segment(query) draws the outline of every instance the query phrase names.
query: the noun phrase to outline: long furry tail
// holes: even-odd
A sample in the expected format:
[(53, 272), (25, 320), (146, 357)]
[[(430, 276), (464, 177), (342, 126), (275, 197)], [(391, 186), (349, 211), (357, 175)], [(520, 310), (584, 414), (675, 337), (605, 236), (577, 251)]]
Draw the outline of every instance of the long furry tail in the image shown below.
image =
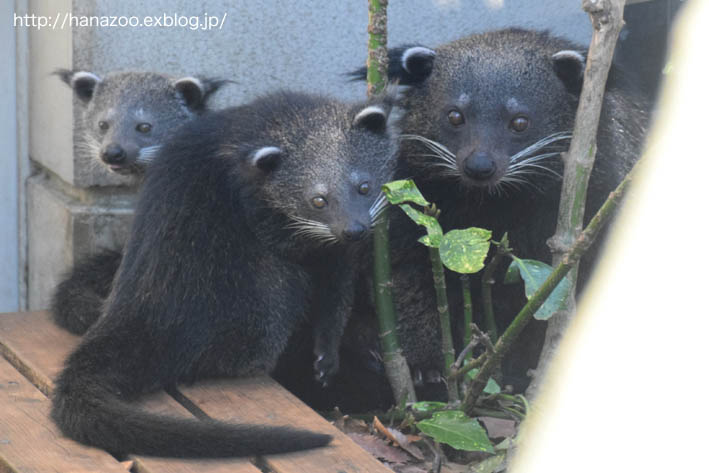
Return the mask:
[(143, 455), (178, 457), (224, 457), (262, 455), (289, 452), (325, 446), (331, 441), (331, 436), (287, 427), (273, 427), (253, 425), (237, 425), (214, 420), (180, 419), (145, 412), (123, 401), (96, 383), (95, 379), (90, 381), (77, 377), (71, 379), (66, 370), (57, 382), (51, 416), (65, 435), (82, 443), (104, 449), (112, 453), (129, 453)]

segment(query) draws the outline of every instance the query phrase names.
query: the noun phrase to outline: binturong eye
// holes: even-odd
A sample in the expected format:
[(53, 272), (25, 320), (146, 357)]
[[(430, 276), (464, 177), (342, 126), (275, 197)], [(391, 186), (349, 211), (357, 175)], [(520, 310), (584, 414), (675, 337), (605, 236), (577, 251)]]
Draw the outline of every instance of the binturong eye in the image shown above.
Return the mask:
[(98, 126), (101, 131), (105, 131), (108, 130), (109, 126), (108, 122), (102, 120), (98, 122)]
[(317, 196), (312, 199), (312, 204), (315, 208), (320, 209), (321, 209), (327, 206), (328, 204), (327, 200), (323, 197), (321, 196)]
[(369, 193), (370, 189), (370, 184), (366, 181), (360, 184), (358, 188), (358, 192), (362, 195), (366, 195)]
[(463, 115), (460, 111), (456, 110), (451, 110), (448, 114), (448, 119), (450, 123), (454, 126), (459, 126), (463, 124), (464, 124), (465, 120)]
[(149, 123), (141, 123), (136, 126), (136, 130), (141, 133), (147, 133), (151, 131), (152, 127), (153, 126)]
[(516, 132), (523, 132), (528, 128), (529, 124), (529, 119), (524, 116), (517, 116), (511, 120), (509, 125), (510, 129)]

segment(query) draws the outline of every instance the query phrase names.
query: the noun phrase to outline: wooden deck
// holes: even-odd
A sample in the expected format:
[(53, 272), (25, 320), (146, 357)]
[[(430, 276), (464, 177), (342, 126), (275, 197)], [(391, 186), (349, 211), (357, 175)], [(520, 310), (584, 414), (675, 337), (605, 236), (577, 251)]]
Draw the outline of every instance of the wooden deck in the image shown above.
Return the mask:
[(0, 473), (94, 472), (109, 473), (125, 473), (127, 468), (136, 473), (258, 473), (265, 470), (280, 473), (330, 473), (391, 472), (328, 422), (268, 377), (207, 382), (188, 387), (181, 387), (175, 397), (162, 392), (145, 399), (142, 404), (145, 409), (189, 417), (198, 410), (210, 417), (244, 423), (292, 425), (332, 434), (335, 438), (330, 446), (314, 450), (255, 458), (242, 458), (211, 460), (181, 460), (132, 456), (130, 464), (119, 462), (106, 452), (81, 445), (62, 436), (48, 417), (53, 380), (61, 369), (64, 360), (80, 339), (55, 326), (46, 312), (25, 313), (0, 314), (0, 398)]

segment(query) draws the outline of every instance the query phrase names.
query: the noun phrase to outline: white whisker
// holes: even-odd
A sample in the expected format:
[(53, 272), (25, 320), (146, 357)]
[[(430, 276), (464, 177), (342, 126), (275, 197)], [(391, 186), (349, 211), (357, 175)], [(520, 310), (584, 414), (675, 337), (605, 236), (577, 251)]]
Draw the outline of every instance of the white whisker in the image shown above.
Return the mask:
[(400, 138), (404, 140), (410, 140), (417, 141), (425, 145), (428, 149), (434, 153), (432, 157), (436, 157), (453, 165), (456, 165), (456, 158), (454, 154), (443, 145), (437, 142), (421, 136), (419, 135), (401, 135)]
[(161, 149), (161, 145), (154, 145), (147, 147), (141, 148), (136, 159), (136, 163), (143, 164), (147, 164), (152, 162)]
[(563, 140), (570, 139), (572, 134), (568, 132), (559, 132), (548, 136), (525, 148), (514, 155), (510, 158), (510, 162), (513, 163), (530, 155), (553, 143)]

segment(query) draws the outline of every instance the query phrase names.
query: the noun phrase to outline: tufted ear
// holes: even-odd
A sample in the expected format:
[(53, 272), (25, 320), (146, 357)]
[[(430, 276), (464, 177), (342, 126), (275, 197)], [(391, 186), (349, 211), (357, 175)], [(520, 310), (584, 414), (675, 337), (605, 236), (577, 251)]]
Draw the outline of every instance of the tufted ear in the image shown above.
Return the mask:
[(197, 109), (203, 107), (205, 96), (205, 89), (201, 80), (196, 77), (188, 76), (176, 80), (173, 84), (175, 88), (187, 107), (193, 109)]
[[(417, 45), (408, 45), (389, 49), (388, 54), (389, 60), (388, 77), (391, 82), (397, 81), (401, 85), (416, 85), (422, 83), (430, 76), (433, 66), (433, 62), (436, 54), (432, 49)], [(354, 71), (349, 74), (353, 80), (366, 80), (367, 69), (364, 67)]]
[(90, 101), (93, 95), (96, 85), (101, 82), (101, 78), (93, 73), (85, 71), (73, 71), (65, 69), (58, 69), (53, 73), (59, 76), (61, 80), (71, 87), (76, 95), (82, 102), (87, 103)]
[(568, 92), (578, 96), (580, 95), (582, 86), (585, 66), (585, 57), (580, 51), (567, 50), (563, 50), (554, 54), (552, 58), (555, 72), (566, 88)]
[(280, 148), (273, 146), (265, 146), (267, 147), (262, 147), (252, 152), (250, 156), (250, 164), (254, 167), (266, 173), (274, 170), (280, 162), (284, 153)]
[(421, 46), (414, 46), (406, 49), (401, 53), (400, 62), (402, 68), (408, 75), (407, 81), (411, 83), (418, 83), (422, 82), (429, 77), (433, 68), (433, 64), (436, 54), (434, 50)]
[(353, 126), (357, 128), (361, 128), (376, 133), (380, 133), (386, 130), (388, 114), (380, 105), (369, 105), (356, 114), (353, 120)]
[(210, 96), (225, 84), (233, 81), (210, 78), (201, 78), (190, 76), (186, 76), (175, 81), (173, 84), (179, 94), (188, 108), (195, 110), (203, 110)]

